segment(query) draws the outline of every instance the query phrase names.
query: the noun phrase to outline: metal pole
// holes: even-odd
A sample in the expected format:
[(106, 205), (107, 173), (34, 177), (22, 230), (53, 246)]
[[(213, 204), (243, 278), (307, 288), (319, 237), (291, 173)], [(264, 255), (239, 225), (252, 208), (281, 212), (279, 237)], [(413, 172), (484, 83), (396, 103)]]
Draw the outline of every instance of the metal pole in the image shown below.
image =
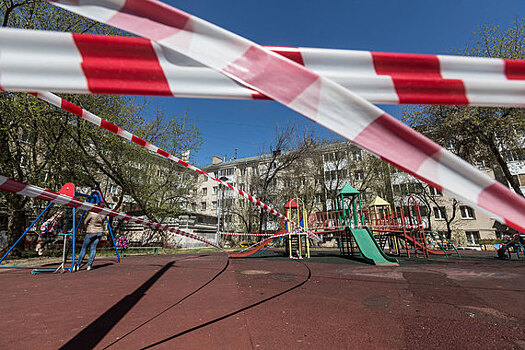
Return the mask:
[(113, 243), (113, 246), (117, 255), (118, 262), (120, 262), (120, 256), (118, 250), (116, 246), (115, 240), (113, 235), (110, 223), (108, 218), (106, 216), (106, 221), (108, 229), (109, 232)]
[(37, 222), (53, 203), (51, 201), (41, 213), (31, 224), (17, 240), (11, 247), (2, 257), (0, 260), (0, 264), (5, 258), (19, 242), (34, 225)]

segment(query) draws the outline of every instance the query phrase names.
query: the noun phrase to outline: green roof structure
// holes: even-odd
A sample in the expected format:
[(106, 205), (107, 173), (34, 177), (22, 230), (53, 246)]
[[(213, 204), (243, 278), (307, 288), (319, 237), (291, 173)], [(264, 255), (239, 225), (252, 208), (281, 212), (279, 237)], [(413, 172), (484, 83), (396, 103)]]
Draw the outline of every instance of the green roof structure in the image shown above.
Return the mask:
[(342, 189), (339, 193), (339, 195), (357, 194), (361, 193), (353, 187), (347, 183), (346, 182)]

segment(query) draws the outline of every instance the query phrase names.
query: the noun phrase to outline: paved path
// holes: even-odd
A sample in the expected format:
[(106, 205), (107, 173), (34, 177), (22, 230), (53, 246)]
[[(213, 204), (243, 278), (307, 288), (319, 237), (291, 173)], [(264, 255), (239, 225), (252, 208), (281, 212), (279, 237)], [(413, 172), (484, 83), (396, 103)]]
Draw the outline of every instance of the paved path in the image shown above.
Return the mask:
[(0, 349), (91, 349), (138, 349), (142, 348), (175, 349), (452, 349), (525, 349), (525, 263), (490, 260), (454, 262), (401, 262), (401, 267), (375, 267), (334, 257), (303, 262), (272, 258), (228, 260), (223, 253), (185, 255), (126, 257), (121, 264), (99, 264), (96, 270), (62, 275), (43, 274), (32, 275), (26, 271), (0, 272)]

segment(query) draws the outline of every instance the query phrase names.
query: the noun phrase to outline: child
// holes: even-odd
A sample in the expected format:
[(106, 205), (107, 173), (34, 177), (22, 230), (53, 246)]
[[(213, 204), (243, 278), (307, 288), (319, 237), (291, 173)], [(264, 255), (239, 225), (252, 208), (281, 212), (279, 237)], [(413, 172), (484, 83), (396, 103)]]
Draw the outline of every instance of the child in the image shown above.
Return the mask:
[(502, 259), (506, 259), (506, 254), (505, 254), (508, 249), (516, 244), (522, 244), (522, 240), (523, 240), (520, 235), (521, 234), (514, 234), (512, 238), (508, 235), (504, 235), (502, 238), (502, 243), (497, 251), (498, 255), (498, 258)]
[(36, 250), (39, 256), (43, 255), (43, 252), (46, 245), (55, 241), (56, 233), (60, 231), (59, 229), (58, 220), (62, 217), (63, 211), (57, 211), (56, 213), (43, 223), (40, 227), (40, 232), (39, 236), (37, 240)]

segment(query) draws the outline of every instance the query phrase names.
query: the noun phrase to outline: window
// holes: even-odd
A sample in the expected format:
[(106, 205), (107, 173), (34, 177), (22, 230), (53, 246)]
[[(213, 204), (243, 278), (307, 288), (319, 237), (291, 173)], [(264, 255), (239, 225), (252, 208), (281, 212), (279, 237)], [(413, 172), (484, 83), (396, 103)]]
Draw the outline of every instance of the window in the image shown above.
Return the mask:
[(518, 175), (519, 179), (519, 183), (521, 186), (525, 186), (525, 174), (520, 174)]
[(353, 152), (353, 157), (355, 161), (361, 161), (362, 159), (362, 157), (361, 150), (358, 150)]
[(475, 219), (475, 213), (473, 208), (466, 206), (460, 206), (461, 218), (464, 219)]
[(246, 185), (244, 183), (240, 183), (238, 188), (243, 191), (245, 191)]
[(217, 209), (217, 201), (212, 201), (212, 209)]
[(110, 184), (109, 191), (112, 195), (117, 195), (118, 191), (118, 189), (117, 185), (113, 184)]
[(325, 153), (323, 156), (325, 162), (332, 161), (336, 160), (335, 159), (335, 155), (332, 151), (331, 153)]
[(242, 167), (241, 170), (241, 175), (244, 176), (247, 174), (247, 167)]
[(342, 160), (347, 158), (347, 152), (345, 151), (340, 151), (336, 152), (336, 159), (338, 160)]
[(223, 169), (219, 170), (219, 176), (230, 176), (234, 174), (234, 168), (225, 168), (227, 169)]
[(207, 188), (202, 188), (202, 195), (205, 196), (207, 195)]
[(336, 170), (333, 170), (329, 171), (325, 171), (325, 177), (327, 181), (336, 181), (337, 179), (337, 172)]
[(201, 202), (201, 210), (206, 210), (206, 202)]
[(465, 231), (466, 236), (467, 240), (467, 243), (472, 244), (479, 244), (480, 236), (479, 231)]
[(364, 177), (363, 171), (359, 170), (354, 173), (355, 180), (360, 181), (361, 181), (365, 178)]
[(213, 189), (213, 194), (216, 195), (218, 194), (218, 186), (214, 186)]
[(196, 203), (192, 203), (191, 206), (193, 212), (197, 211), (196, 210)]
[(315, 195), (316, 201), (316, 203), (321, 203), (322, 201), (322, 194), (319, 193)]
[(435, 219), (438, 220), (444, 220), (445, 218), (445, 216), (443, 216), (443, 211), (445, 211), (445, 208), (443, 207), (433, 207), (433, 211)]
[(443, 195), (441, 191), (431, 186), (429, 186), (429, 190), (431, 195), (436, 196), (441, 196)]

